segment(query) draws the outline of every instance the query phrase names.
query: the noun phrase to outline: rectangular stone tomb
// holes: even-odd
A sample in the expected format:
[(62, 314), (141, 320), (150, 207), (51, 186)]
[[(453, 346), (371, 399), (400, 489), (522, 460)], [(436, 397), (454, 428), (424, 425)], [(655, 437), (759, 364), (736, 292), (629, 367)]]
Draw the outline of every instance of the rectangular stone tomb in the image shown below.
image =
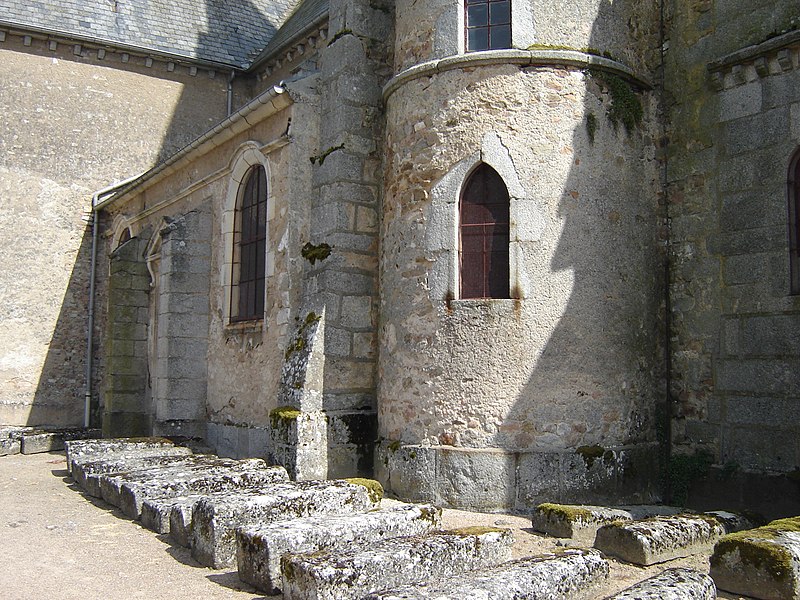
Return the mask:
[(532, 527), (535, 531), (562, 538), (571, 538), (582, 543), (593, 544), (597, 530), (604, 525), (617, 521), (629, 521), (648, 518), (655, 516), (675, 515), (681, 513), (682, 509), (676, 507), (652, 505), (629, 506), (617, 508), (587, 505), (568, 505), (545, 503), (537, 506), (532, 517)]
[(609, 572), (609, 564), (598, 551), (573, 549), (558, 553), (525, 558), (507, 562), (493, 568), (471, 572), (455, 577), (447, 578), (428, 585), (411, 586), (379, 592), (367, 595), (363, 600), (463, 600), (469, 598), (531, 600), (586, 600), (596, 597), (597, 587), (607, 580)]
[(175, 447), (165, 452), (159, 451), (150, 455), (146, 454), (141, 456), (129, 457), (118, 456), (114, 459), (106, 459), (91, 461), (77, 460), (73, 463), (72, 476), (77, 484), (92, 496), (101, 497), (100, 484), (100, 476), (105, 475), (115, 475), (158, 468), (183, 461), (192, 453), (181, 447)]
[(137, 510), (136, 506), (140, 504), (139, 515), (143, 526), (159, 533), (170, 533), (170, 520), (172, 509), (176, 504), (188, 502), (189, 510), (194, 502), (202, 498), (243, 490), (258, 491), (269, 491), (271, 485), (282, 482), (288, 482), (288, 475), (283, 467), (276, 466), (259, 469), (236, 471), (230, 470), (204, 474), (185, 482), (171, 483), (166, 487), (147, 484), (132, 485), (127, 483), (122, 485), (121, 508), (129, 517)]
[(219, 568), (231, 566), (235, 563), (236, 551), (235, 528), (251, 523), (262, 521), (268, 522), (282, 518), (304, 517), (320, 513), (336, 513), (363, 512), (375, 506), (366, 487), (340, 480), (328, 481), (311, 481), (275, 484), (268, 492), (255, 495), (244, 491), (222, 497), (205, 498), (195, 503), (192, 509), (191, 542), (192, 556), (203, 565)]
[(66, 428), (47, 431), (38, 429), (23, 433), (21, 441), (21, 454), (27, 454), (41, 453), (62, 450), (65, 446), (65, 442), (75, 440), (97, 439), (102, 436), (102, 431), (97, 429), (73, 428)]
[(594, 546), (605, 553), (635, 564), (648, 565), (699, 553), (708, 552), (725, 532), (724, 526), (712, 516), (683, 514), (672, 516), (654, 517), (650, 519), (628, 522), (616, 522), (601, 527), (597, 532)]
[(432, 581), (473, 570), (491, 567), (511, 559), (513, 538), (510, 530), (474, 527), (461, 530), (435, 532), (424, 536), (414, 536), (384, 540), (367, 549), (288, 555), (282, 559), (283, 595), (286, 600), (355, 600), (384, 589)]
[(347, 548), (364, 548), (383, 539), (423, 534), (439, 527), (441, 522), (441, 510), (430, 505), (408, 505), (347, 515), (331, 516), (315, 516), (265, 524), (248, 525), (237, 530), (237, 564), (240, 579), (269, 594), (279, 594), (281, 590), (281, 557), (288, 553), (298, 554)]
[(84, 457), (93, 457), (86, 460), (90, 461), (99, 460), (110, 455), (128, 452), (134, 452), (144, 450), (171, 447), (176, 447), (173, 442), (165, 438), (155, 437), (151, 438), (126, 438), (79, 440), (65, 442), (65, 448), (68, 472), (72, 473), (72, 464), (74, 460)]
[(141, 514), (144, 500), (151, 498), (165, 499), (179, 496), (194, 492), (199, 493), (209, 493), (226, 489), (238, 489), (288, 480), (288, 474), (283, 467), (268, 467), (262, 459), (246, 459), (241, 461), (217, 458), (196, 466), (171, 472), (168, 471), (149, 480), (139, 481), (125, 481), (120, 485), (119, 507), (129, 518), (138, 519)]
[(778, 599), (795, 600), (800, 599), (800, 517), (775, 520), (765, 526), (724, 536), (716, 545), (712, 556), (710, 574), (719, 589), (760, 599)]
[(605, 600), (714, 600), (717, 596), (714, 581), (707, 574), (688, 568), (672, 568), (639, 583)]

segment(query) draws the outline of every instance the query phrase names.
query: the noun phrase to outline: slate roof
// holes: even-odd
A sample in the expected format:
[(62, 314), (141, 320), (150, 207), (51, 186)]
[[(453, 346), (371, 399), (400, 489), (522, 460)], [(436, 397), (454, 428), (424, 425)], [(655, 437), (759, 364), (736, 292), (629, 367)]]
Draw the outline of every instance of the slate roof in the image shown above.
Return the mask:
[(294, 12), (288, 17), (282, 27), (271, 39), (265, 48), (253, 61), (253, 66), (257, 66), (283, 50), (298, 37), (305, 33), (313, 26), (317, 25), (327, 16), (329, 8), (329, 0), (302, 0)]
[(298, 4), (298, 0), (0, 0), (0, 24), (49, 32), (114, 45), (139, 47), (158, 53), (163, 53), (245, 69), (267, 45)]

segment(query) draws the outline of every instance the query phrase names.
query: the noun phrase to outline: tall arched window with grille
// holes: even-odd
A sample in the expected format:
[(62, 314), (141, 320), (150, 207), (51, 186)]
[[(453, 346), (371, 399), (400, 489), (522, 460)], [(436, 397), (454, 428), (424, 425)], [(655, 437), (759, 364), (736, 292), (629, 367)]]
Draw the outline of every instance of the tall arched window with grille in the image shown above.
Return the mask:
[(236, 209), (233, 248), (231, 299), (231, 322), (239, 322), (263, 319), (265, 302), (265, 275), (267, 224), (267, 200), (268, 194), (266, 173), (263, 166), (258, 165), (249, 169), (241, 185)]
[(792, 294), (800, 294), (800, 148), (795, 151), (789, 165), (788, 180), (788, 211), (789, 221), (788, 225), (790, 258), (790, 290)]
[(489, 165), (482, 163), (469, 175), (464, 185), (460, 200), (460, 298), (509, 298), (509, 257), (510, 225), (509, 210), (510, 200), (508, 190), (501, 176)]

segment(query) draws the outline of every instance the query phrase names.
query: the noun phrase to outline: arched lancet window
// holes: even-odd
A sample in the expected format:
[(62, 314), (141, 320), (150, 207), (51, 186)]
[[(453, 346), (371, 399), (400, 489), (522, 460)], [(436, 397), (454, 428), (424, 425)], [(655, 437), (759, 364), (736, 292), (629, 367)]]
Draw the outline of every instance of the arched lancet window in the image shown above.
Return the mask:
[(477, 51), (495, 49), (505, 49), (511, 47), (511, 0), (465, 0), (465, 35), (467, 51)]
[(792, 294), (800, 294), (800, 149), (798, 149), (793, 156), (789, 166), (788, 183), (789, 243), (790, 255), (790, 290)]
[(477, 167), (466, 180), (460, 199), (460, 264), (461, 298), (509, 298), (509, 206), (510, 200), (507, 188), (502, 178), (493, 168), (484, 163)]
[(267, 181), (265, 169), (259, 165), (251, 168), (247, 173), (241, 186), (236, 210), (233, 249), (231, 299), (231, 322), (235, 322), (262, 319), (264, 314), (266, 242), (267, 234)]

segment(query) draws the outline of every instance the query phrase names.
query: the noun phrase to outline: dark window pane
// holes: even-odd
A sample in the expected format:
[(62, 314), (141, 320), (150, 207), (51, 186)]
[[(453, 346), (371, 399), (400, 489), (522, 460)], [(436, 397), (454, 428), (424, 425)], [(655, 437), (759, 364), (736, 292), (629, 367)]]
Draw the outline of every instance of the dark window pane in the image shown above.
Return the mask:
[[(509, 24), (511, 20), (510, 6), (510, 2), (506, 1), (502, 1), (500, 2), (492, 2), (489, 4), (490, 20), (490, 24), (493, 25)], [(494, 34), (494, 28), (492, 32)]]
[(479, 29), (468, 29), (468, 50), (475, 51), (480, 50), (484, 50), (488, 48), (488, 28), (483, 28)]
[(467, 26), (471, 28), (486, 26), (488, 23), (488, 6), (485, 4), (478, 4), (476, 5), (471, 5), (467, 7), (467, 16), (468, 14)]
[(511, 44), (511, 30), (510, 25), (501, 25), (503, 26), (492, 27), (491, 32), (491, 48), (496, 49), (509, 48)]

